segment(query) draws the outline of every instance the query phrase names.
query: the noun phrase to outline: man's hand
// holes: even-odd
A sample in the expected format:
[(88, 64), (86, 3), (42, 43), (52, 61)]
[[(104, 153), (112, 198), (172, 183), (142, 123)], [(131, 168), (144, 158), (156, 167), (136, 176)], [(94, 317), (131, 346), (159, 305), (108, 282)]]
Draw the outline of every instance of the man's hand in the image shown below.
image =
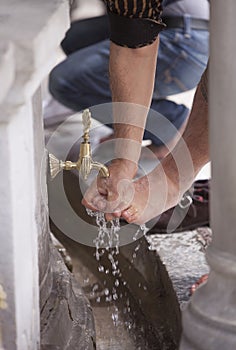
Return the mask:
[(91, 209), (95, 211), (102, 211), (106, 213), (106, 219), (111, 220), (116, 217), (120, 217), (122, 211), (128, 208), (134, 197), (134, 185), (132, 180), (136, 173), (137, 167), (135, 164), (127, 160), (122, 159), (118, 159), (113, 161), (109, 167), (108, 167), (110, 175), (109, 178), (104, 178), (99, 175), (86, 192), (82, 201), (82, 204)]
[(102, 178), (98, 176), (85, 194), (82, 204), (95, 211), (101, 211), (106, 213), (106, 219), (111, 220), (117, 217), (123, 217), (129, 223), (142, 224), (159, 215), (164, 211), (177, 204), (179, 196), (178, 185), (170, 179), (167, 173), (175, 174), (174, 181), (178, 181), (178, 177), (175, 173), (177, 169), (172, 167), (170, 171), (166, 172), (162, 165), (158, 165), (152, 172), (145, 176), (133, 181), (134, 174), (131, 170), (131, 164), (127, 164), (125, 160), (116, 160), (109, 166), (110, 178)]

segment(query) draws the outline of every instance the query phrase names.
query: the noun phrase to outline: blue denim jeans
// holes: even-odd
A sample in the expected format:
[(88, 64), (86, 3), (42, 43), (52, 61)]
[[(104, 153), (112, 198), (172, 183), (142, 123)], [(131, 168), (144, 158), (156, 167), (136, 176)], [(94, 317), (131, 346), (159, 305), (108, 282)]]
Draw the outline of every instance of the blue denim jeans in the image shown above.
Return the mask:
[[(158, 55), (154, 90), (151, 108), (165, 117), (172, 123), (175, 128), (179, 129), (186, 119), (189, 113), (188, 107), (180, 105), (166, 99), (166, 96), (180, 93), (196, 87), (207, 64), (208, 58), (208, 44), (209, 34), (206, 30), (191, 30), (191, 19), (187, 18), (185, 29), (173, 28), (165, 30), (160, 33), (160, 42)], [(111, 93), (109, 85), (108, 62), (109, 64), (109, 40), (103, 40), (93, 45), (86, 47), (71, 54), (61, 63), (52, 70), (49, 81), (49, 89), (54, 98), (66, 106), (76, 111), (96, 105), (111, 102)], [(159, 126), (155, 113), (149, 113), (147, 121), (149, 126), (147, 130), (156, 130)], [(148, 131), (145, 131), (144, 138), (151, 139), (154, 144), (158, 145), (162, 145), (163, 141)], [(166, 142), (174, 137), (174, 132), (170, 131), (164, 138)], [(101, 115), (97, 119), (103, 123)]]

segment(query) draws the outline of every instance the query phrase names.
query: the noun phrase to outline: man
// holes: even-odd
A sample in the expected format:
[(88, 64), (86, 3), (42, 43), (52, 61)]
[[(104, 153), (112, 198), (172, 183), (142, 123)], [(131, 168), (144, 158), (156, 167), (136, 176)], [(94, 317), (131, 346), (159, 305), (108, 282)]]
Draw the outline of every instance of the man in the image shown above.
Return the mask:
[[(188, 124), (182, 138), (172, 152), (149, 174), (133, 182), (132, 180), (136, 173), (147, 112), (137, 113), (137, 104), (149, 108), (153, 91), (157, 51), (159, 42), (158, 35), (165, 25), (160, 20), (162, 0), (153, 1), (149, 0), (137, 1), (120, 0), (116, 1), (108, 1), (107, 6), (111, 27), (110, 68), (110, 79), (113, 102), (129, 103), (129, 108), (119, 108), (120, 104), (114, 110), (114, 129), (116, 140), (123, 139), (122, 144), (118, 142), (117, 158), (113, 160), (109, 168), (110, 176), (107, 180), (99, 177), (87, 192), (83, 200), (84, 205), (94, 210), (102, 210), (107, 212), (106, 216), (108, 220), (113, 218), (122, 216), (127, 222), (140, 224), (145, 222), (177, 204), (183, 194), (191, 185), (197, 173), (209, 161), (208, 150), (208, 123), (207, 84), (207, 69), (204, 73), (198, 86)], [(186, 145), (189, 151), (193, 165), (184, 169), (184, 175), (180, 176), (175, 160), (176, 157), (182, 159), (186, 153)], [(125, 150), (131, 148), (134, 155), (131, 161), (125, 157)], [(126, 198), (126, 193), (130, 194)]]
[[(151, 108), (165, 117), (175, 127), (169, 128), (158, 120), (157, 114), (149, 113), (144, 138), (152, 140), (152, 149), (160, 159), (169, 151), (165, 144), (173, 140), (177, 131), (183, 129), (189, 113), (188, 108), (181, 104), (177, 104), (167, 99), (167, 96), (179, 93), (196, 87), (206, 66), (208, 58), (208, 31), (209, 5), (207, 0), (200, 0), (197, 5), (188, 0), (180, 1), (167, 1), (162, 16), (168, 27), (160, 33), (160, 44), (157, 62), (156, 73)], [(112, 98), (109, 83), (108, 69), (109, 61), (109, 30), (107, 17), (103, 16), (74, 22), (62, 43), (62, 47), (68, 55), (66, 59), (54, 68), (50, 75), (49, 84), (50, 91), (57, 100), (68, 107), (77, 111), (99, 104), (110, 102)], [(93, 116), (103, 123), (107, 123), (107, 118), (94, 114)], [(161, 139), (149, 131), (158, 129)]]

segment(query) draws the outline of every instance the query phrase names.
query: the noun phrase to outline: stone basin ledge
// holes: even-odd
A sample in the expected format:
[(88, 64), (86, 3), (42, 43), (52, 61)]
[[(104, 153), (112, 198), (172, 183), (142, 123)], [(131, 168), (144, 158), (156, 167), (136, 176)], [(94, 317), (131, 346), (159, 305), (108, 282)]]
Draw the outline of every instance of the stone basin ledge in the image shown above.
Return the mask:
[(0, 0), (0, 76), (1, 80), (0, 95), (0, 156), (1, 170), (0, 193), (1, 202), (0, 209), (0, 349), (9, 350), (42, 349), (76, 349), (75, 344), (86, 344), (86, 349), (95, 349), (95, 337), (93, 317), (90, 307), (80, 288), (67, 269), (51, 242), (49, 232), (46, 177), (46, 163), (44, 155), (44, 139), (42, 111), (41, 83), (56, 62), (56, 51), (69, 25), (69, 0)]

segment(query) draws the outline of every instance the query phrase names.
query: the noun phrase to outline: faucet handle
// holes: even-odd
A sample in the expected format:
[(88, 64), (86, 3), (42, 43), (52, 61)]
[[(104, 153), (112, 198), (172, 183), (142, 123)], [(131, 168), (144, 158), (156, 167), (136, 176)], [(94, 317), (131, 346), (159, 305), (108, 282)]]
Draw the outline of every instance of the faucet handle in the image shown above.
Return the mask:
[(84, 141), (87, 142), (89, 141), (89, 134), (91, 126), (91, 114), (89, 110), (90, 109), (85, 109), (82, 114), (82, 119), (84, 128), (83, 132), (84, 132), (83, 138), (84, 136)]
[(51, 178), (54, 179), (60, 171), (65, 170), (72, 170), (78, 168), (78, 163), (73, 162), (69, 161), (63, 161), (56, 158), (53, 154), (49, 153), (49, 165)]
[(53, 154), (49, 153), (49, 166), (51, 178), (54, 179), (61, 170), (63, 170), (64, 166), (64, 162), (56, 158)]

